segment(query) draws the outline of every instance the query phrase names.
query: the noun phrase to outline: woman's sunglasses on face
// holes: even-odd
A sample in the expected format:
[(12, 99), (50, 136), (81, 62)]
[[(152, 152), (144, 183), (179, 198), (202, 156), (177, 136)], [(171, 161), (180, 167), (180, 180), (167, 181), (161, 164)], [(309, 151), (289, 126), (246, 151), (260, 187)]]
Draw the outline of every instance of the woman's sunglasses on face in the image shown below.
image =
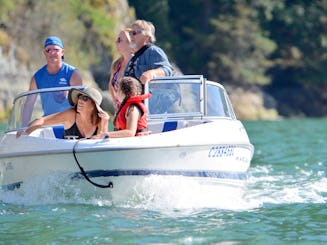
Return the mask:
[(118, 37), (116, 41), (116, 43), (120, 43), (124, 41), (123, 40), (121, 37)]
[(87, 102), (90, 98), (88, 96), (81, 94), (79, 94), (78, 97), (78, 99), (80, 99), (84, 101), (85, 102)]

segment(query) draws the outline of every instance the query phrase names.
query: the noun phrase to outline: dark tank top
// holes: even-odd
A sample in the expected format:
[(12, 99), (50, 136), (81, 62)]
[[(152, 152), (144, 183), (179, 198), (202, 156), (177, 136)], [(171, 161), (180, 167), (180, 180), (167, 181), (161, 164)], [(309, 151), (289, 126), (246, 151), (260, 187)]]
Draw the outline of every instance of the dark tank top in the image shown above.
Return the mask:
[[(75, 123), (68, 129), (64, 130), (64, 139), (67, 136), (74, 136), (74, 138), (81, 139), (81, 138), (85, 138), (86, 137), (82, 135), (79, 130), (76, 123), (76, 113), (75, 115)], [(93, 134), (91, 135), (93, 136), (97, 134), (98, 128), (97, 126)]]

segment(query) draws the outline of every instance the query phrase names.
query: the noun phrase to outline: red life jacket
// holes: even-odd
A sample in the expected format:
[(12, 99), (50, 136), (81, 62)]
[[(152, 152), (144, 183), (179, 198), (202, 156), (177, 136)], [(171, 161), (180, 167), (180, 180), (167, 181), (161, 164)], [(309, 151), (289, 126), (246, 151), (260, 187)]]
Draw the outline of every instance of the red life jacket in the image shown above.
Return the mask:
[(147, 128), (147, 110), (143, 102), (142, 101), (153, 96), (150, 94), (142, 94), (144, 95), (133, 96), (127, 99), (127, 100), (120, 110), (116, 116), (114, 123), (115, 123), (114, 126), (115, 130), (122, 130), (126, 129), (126, 121), (125, 114), (130, 105), (135, 105), (140, 109), (142, 114), (140, 118), (138, 119), (137, 130), (136, 134), (146, 128)]

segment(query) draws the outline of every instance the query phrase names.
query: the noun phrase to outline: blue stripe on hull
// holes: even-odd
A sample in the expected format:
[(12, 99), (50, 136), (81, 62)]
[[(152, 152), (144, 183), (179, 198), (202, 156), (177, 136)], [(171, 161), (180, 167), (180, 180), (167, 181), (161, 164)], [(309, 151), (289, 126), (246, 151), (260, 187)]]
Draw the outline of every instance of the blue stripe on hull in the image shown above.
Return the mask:
[(19, 182), (18, 182), (6, 185), (1, 186), (1, 189), (7, 191), (13, 190), (15, 189), (19, 189), (21, 185), (23, 182), (21, 181)]
[[(173, 170), (175, 171), (167, 170), (94, 170), (92, 171), (86, 171), (87, 175), (91, 178), (100, 177), (107, 177), (130, 176), (136, 176), (159, 175), (183, 176), (190, 177), (203, 177), (214, 178), (229, 179), (244, 180), (248, 177), (246, 173), (219, 172), (201, 171), (183, 171)], [(73, 177), (81, 178), (82, 177), (81, 173), (76, 173)]]
[[(227, 179), (238, 180), (243, 180), (247, 179), (247, 174), (245, 173), (218, 172), (202, 171), (180, 171), (174, 170), (176, 171), (160, 170), (94, 170), (92, 171), (88, 171), (86, 172), (89, 178), (106, 177), (132, 176), (146, 176), (150, 175), (173, 176), (197, 177), (210, 178)], [(20, 188), (22, 181), (19, 182), (1, 186), (2, 190), (12, 190)], [(84, 179), (83, 175), (79, 172), (80, 173), (75, 173), (70, 177), (73, 179)]]

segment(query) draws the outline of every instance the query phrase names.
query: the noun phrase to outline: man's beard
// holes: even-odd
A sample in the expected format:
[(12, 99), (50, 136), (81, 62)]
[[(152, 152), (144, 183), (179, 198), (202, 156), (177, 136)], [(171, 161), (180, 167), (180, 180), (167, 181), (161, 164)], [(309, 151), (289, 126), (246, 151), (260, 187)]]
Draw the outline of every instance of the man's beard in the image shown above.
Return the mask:
[(130, 45), (130, 47), (134, 50), (135, 50), (137, 46), (135, 42), (131, 42)]

